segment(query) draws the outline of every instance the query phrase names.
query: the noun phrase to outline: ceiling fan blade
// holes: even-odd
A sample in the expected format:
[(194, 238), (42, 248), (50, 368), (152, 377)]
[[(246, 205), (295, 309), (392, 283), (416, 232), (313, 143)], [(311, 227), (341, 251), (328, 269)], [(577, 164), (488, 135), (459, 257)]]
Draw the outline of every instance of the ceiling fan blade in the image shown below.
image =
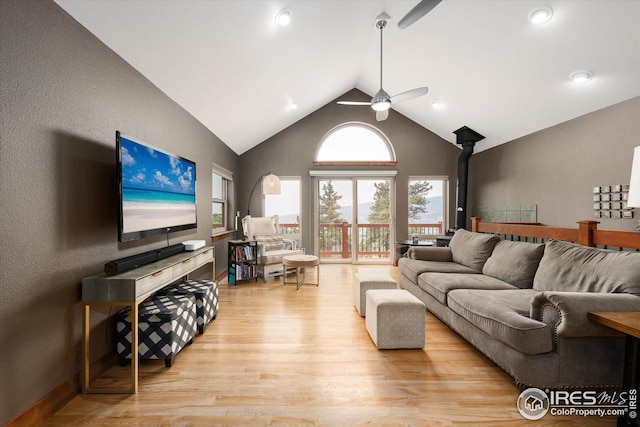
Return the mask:
[(417, 21), (429, 12), (443, 0), (422, 0), (412, 9), (398, 22), (398, 26), (400, 29), (404, 29), (408, 27)]
[(338, 101), (337, 104), (343, 105), (347, 105), (366, 106), (370, 106), (371, 104), (371, 102), (353, 101)]
[(376, 114), (376, 120), (379, 121), (383, 121), (387, 119), (389, 115), (389, 110), (387, 109), (388, 110), (377, 111)]
[(426, 95), (428, 92), (428, 87), (422, 87), (403, 92), (392, 97), (391, 98), (392, 103), (396, 103), (405, 101)]

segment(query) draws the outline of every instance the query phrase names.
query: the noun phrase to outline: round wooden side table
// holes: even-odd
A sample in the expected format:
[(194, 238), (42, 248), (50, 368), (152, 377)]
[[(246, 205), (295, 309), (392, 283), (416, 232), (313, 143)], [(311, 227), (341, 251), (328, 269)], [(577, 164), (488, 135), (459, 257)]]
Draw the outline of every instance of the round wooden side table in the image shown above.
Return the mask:
[[(316, 283), (307, 283), (314, 285), (319, 286), (319, 257), (312, 255), (295, 254), (297, 255), (287, 255), (282, 258), (283, 270), (282, 280), (284, 285), (289, 284), (297, 284), (297, 291), (305, 283), (306, 275), (306, 268), (312, 267), (316, 267)], [(296, 268), (296, 282), (287, 282), (286, 276), (287, 268)], [(300, 269), (305, 269), (302, 273), (302, 279), (300, 276)]]

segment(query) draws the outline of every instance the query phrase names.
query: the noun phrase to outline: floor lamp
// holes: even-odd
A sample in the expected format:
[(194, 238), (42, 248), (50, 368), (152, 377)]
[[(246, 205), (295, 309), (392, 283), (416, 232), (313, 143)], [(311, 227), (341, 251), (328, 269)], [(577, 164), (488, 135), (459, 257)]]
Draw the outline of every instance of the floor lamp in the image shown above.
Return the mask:
[[(627, 203), (627, 207), (640, 207), (640, 146), (636, 146), (634, 150), (629, 190)], [(636, 225), (636, 230), (640, 231), (640, 219), (637, 226)]]
[(281, 186), (280, 179), (275, 175), (270, 172), (264, 174), (257, 180), (252, 189), (249, 198), (247, 208), (247, 215), (250, 215), (250, 205), (253, 194), (259, 183), (262, 181), (262, 195), (275, 194), (281, 194)]

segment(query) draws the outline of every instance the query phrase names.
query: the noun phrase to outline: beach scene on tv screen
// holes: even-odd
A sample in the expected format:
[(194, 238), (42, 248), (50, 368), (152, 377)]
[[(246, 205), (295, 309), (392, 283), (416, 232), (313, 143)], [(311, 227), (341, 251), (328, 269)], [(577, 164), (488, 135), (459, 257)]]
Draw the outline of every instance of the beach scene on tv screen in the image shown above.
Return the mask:
[(195, 167), (193, 163), (164, 153), (121, 137), (122, 193), (122, 208), (123, 232), (126, 233), (196, 223)]

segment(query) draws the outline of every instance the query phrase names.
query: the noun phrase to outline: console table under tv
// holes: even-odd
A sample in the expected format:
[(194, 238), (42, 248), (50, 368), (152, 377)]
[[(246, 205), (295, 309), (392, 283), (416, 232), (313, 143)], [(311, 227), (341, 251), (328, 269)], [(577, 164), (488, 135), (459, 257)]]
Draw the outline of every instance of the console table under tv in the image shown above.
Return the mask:
[(131, 307), (132, 332), (131, 343), (131, 355), (138, 355), (138, 305), (151, 295), (208, 263), (212, 263), (212, 280), (215, 280), (215, 247), (209, 246), (195, 251), (183, 252), (147, 265), (141, 266), (132, 270), (113, 275), (102, 273), (82, 279), (83, 325), (83, 364), (82, 387), (83, 393), (138, 393), (138, 369), (139, 357), (131, 357), (131, 387), (127, 389), (103, 388), (93, 388), (90, 384), (90, 312), (92, 306), (120, 306)]

